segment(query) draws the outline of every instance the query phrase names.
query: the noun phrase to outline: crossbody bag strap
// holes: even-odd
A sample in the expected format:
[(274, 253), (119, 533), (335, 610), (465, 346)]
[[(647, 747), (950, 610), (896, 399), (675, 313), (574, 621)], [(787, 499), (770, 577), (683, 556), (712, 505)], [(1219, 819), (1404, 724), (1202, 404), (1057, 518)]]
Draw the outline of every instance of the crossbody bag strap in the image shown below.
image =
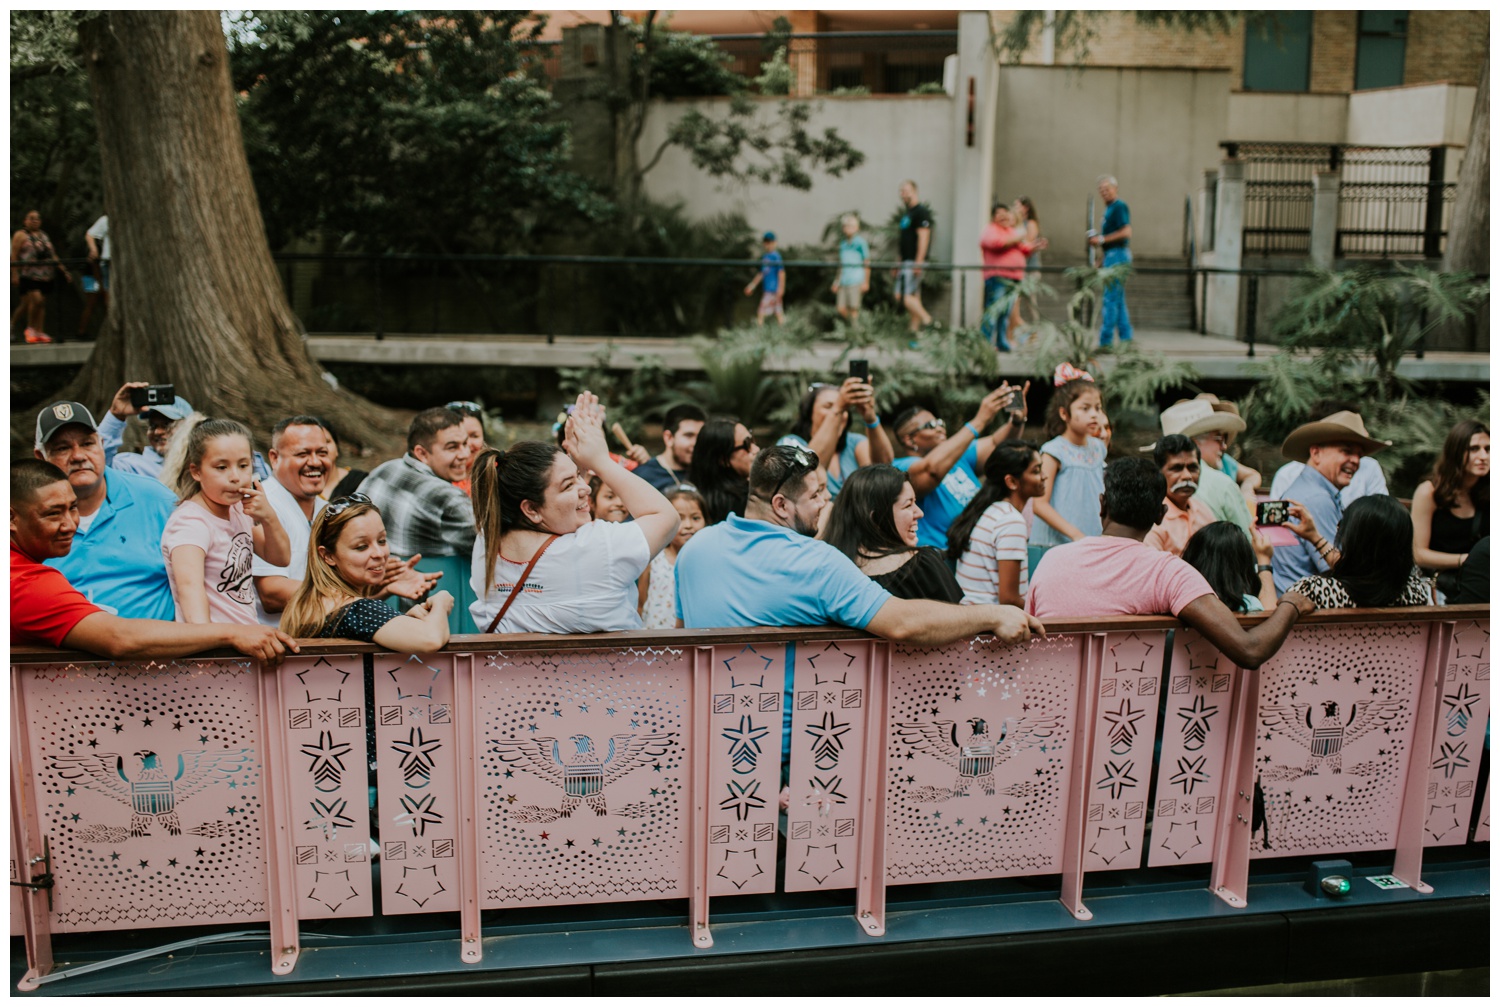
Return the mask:
[(533, 569), (546, 551), (560, 536), (552, 535), (542, 544), (533, 556), (521, 576), (513, 586), (509, 595), (497, 614), (487, 628), (486, 633), (493, 634), (506, 613), (518, 596)]

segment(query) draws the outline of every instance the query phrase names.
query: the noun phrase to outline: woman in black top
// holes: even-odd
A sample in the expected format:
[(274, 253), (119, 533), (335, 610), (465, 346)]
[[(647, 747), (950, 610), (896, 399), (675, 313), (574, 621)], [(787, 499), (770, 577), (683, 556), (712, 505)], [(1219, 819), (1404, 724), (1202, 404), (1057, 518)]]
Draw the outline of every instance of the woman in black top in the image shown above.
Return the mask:
[(698, 488), (707, 505), (706, 517), (709, 525), (721, 522), (732, 512), (743, 516), (748, 498), (749, 474), (752, 461), (759, 449), (747, 428), (732, 417), (716, 417), (707, 422), (698, 435), (689, 472), (689, 481)]
[(917, 546), (917, 524), (922, 515), (906, 473), (884, 464), (861, 467), (850, 474), (835, 502), (822, 537), (852, 559), (860, 569), (893, 595), (903, 599), (923, 599), (960, 603), (963, 594), (940, 549)]
[[(1286, 593), (1299, 593), (1312, 600), (1318, 609), (1359, 607), (1366, 608), (1419, 606), (1431, 604), (1428, 584), (1422, 578), (1413, 558), (1413, 525), (1410, 515), (1395, 498), (1384, 495), (1361, 496), (1344, 511), (1337, 534), (1336, 550), (1338, 554), (1328, 574), (1307, 576), (1292, 584)], [(1299, 516), (1306, 523), (1305, 510), (1298, 506)]]
[(378, 601), (390, 553), (380, 511), (362, 493), (332, 501), (313, 521), (310, 540), (307, 577), (284, 608), (280, 627), (290, 636), (356, 639), (399, 652), (424, 653), (439, 650), (449, 641), (448, 616), (454, 603), (450, 592), (440, 591), (402, 615)]
[(1465, 420), (1457, 424), (1448, 435), (1429, 479), (1418, 486), (1412, 498), (1411, 513), (1414, 529), (1414, 556), (1421, 568), (1438, 572), (1438, 587), (1447, 595), (1457, 590), (1458, 573), (1474, 546), (1489, 535), (1489, 431), (1485, 425), (1475, 420)]

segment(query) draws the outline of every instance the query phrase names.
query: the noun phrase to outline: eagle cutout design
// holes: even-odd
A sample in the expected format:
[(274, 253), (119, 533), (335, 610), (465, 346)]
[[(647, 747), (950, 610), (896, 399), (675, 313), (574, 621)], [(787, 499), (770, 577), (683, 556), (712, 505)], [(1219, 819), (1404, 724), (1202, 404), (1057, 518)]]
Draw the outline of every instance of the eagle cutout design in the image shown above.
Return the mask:
[[(676, 731), (644, 735), (621, 734), (610, 737), (605, 757), (600, 759), (591, 735), (579, 734), (570, 736), (565, 743), (551, 737), (492, 741), (492, 749), (505, 763), (522, 763), (537, 775), (561, 788), (564, 799), (555, 817), (569, 817), (583, 802), (599, 816), (608, 814), (604, 791), (609, 785), (666, 754), (675, 743)], [(565, 756), (564, 747), (572, 749)], [(538, 821), (553, 820), (539, 817)]]
[(116, 753), (51, 756), (50, 766), (62, 779), (107, 793), (131, 807), (130, 836), (137, 837), (150, 835), (149, 827), (154, 817), (172, 836), (181, 835), (182, 825), (175, 806), (213, 783), (228, 779), (250, 760), (250, 749), (234, 751), (190, 751), (177, 753), (175, 772), (170, 773), (160, 756), (147, 749), (131, 754), (141, 764), (133, 779), (126, 772), (126, 758)]
[(953, 796), (967, 796), (970, 786), (977, 784), (988, 797), (996, 793), (995, 770), (1017, 751), (1038, 745), (1053, 737), (1062, 724), (1062, 716), (1005, 718), (1001, 725), (998, 740), (991, 737), (987, 721), (978, 717), (967, 720), (971, 735), (960, 742), (957, 723), (945, 720), (929, 723), (898, 723), (894, 725), (898, 740), (915, 750), (925, 752), (959, 771), (953, 789)]
[(1265, 727), (1307, 746), (1310, 754), (1304, 771), (1307, 776), (1316, 773), (1321, 765), (1328, 764), (1333, 774), (1342, 774), (1342, 749), (1375, 728), (1386, 725), (1400, 715), (1403, 705), (1398, 699), (1385, 699), (1351, 703), (1347, 718), (1343, 716), (1339, 702), (1328, 700), (1320, 703), (1323, 715), (1315, 724), (1312, 715), (1312, 704), (1300, 703), (1262, 707), (1260, 718)]

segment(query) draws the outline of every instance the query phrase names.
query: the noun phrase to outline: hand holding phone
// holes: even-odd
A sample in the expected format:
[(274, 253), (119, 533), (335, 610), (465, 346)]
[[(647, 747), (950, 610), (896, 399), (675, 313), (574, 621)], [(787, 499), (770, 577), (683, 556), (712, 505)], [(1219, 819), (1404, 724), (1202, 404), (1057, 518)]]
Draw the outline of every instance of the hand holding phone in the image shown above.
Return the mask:
[(851, 359), (849, 362), (849, 377), (858, 378), (861, 382), (869, 383), (869, 361), (866, 359)]
[(129, 392), (131, 404), (138, 410), (154, 406), (171, 405), (175, 400), (175, 386), (171, 384), (132, 387)]

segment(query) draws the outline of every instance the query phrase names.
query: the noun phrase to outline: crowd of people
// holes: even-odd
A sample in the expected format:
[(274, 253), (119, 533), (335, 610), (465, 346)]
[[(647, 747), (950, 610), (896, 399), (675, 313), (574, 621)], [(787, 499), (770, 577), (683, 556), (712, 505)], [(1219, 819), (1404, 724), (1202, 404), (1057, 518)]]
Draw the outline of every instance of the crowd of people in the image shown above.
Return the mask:
[[(350, 638), (417, 652), (441, 648), (455, 625), (485, 633), (589, 633), (647, 629), (838, 624), (895, 639), (936, 645), (983, 632), (1021, 642), (1050, 620), (1138, 614), (1174, 614), (1247, 668), (1272, 655), (1300, 616), (1315, 609), (1488, 601), (1488, 429), (1476, 420), (1456, 425), (1409, 508), (1389, 495), (1372, 456), (1390, 445), (1369, 435), (1356, 408), (1330, 402), (1286, 438), (1268, 502), (1257, 499), (1261, 477), (1229, 450), (1245, 424), (1234, 405), (1205, 394), (1162, 410), (1162, 435), (1138, 457), (1110, 457), (1102, 394), (1092, 376), (1063, 364), (1055, 375), (1041, 443), (1026, 438), (1028, 385), (996, 387), (957, 430), (920, 403), (884, 422), (868, 375), (808, 387), (791, 431), (763, 450), (745, 423), (683, 403), (666, 412), (660, 455), (629, 443), (621, 456), (609, 449), (604, 404), (587, 391), (560, 417), (555, 439), (489, 447), (477, 403), (455, 402), (419, 412), (410, 423), (405, 454), (365, 472), (338, 467), (338, 438), (319, 416), (291, 415), (268, 427), (265, 460), (254, 449), (255, 433), (235, 420), (203, 416), (182, 399), (143, 408), (131, 405), (135, 381), (119, 390), (102, 424), (78, 401), (49, 404), (36, 418), (34, 459), (12, 468), (12, 640), (118, 655), (175, 655), (222, 645), (272, 661), (307, 637)], [(148, 425), (148, 446), (140, 453), (119, 451), (123, 426), (132, 414)], [(1269, 613), (1247, 628), (1234, 615)]]

